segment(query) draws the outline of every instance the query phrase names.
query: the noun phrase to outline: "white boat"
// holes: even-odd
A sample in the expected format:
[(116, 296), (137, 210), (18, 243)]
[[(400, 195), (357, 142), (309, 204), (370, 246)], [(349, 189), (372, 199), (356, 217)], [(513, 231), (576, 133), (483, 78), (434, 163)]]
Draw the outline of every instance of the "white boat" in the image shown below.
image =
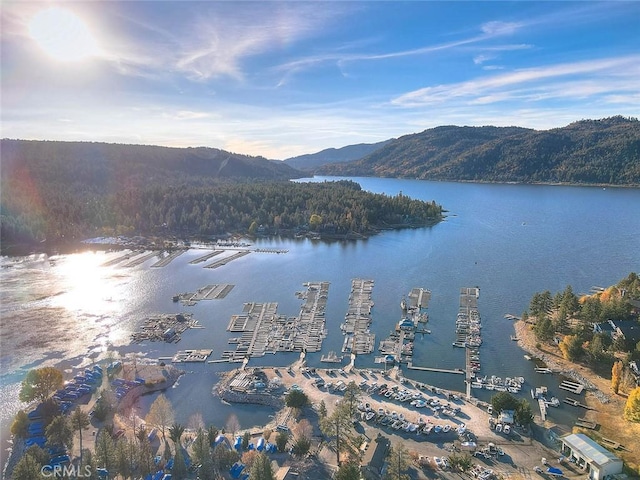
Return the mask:
[(559, 407), (560, 403), (559, 399), (557, 397), (553, 397), (549, 400), (545, 400), (544, 402), (547, 406), (558, 407)]
[(448, 433), (451, 429), (451, 425), (447, 424), (443, 426), (442, 431), (444, 433)]
[(418, 425), (414, 423), (411, 423), (409, 426), (409, 432), (413, 433), (414, 432), (418, 429)]
[(496, 432), (501, 432), (502, 430), (502, 425), (503, 424), (500, 423), (496, 424), (495, 429)]
[(507, 424), (508, 425), (504, 425), (503, 432), (504, 434), (509, 435), (511, 430), (511, 427)]
[(466, 429), (466, 425), (464, 423), (460, 425), (459, 425), (457, 429), (457, 433), (460, 435), (463, 435), (465, 433)]
[(372, 420), (374, 417), (376, 412), (370, 411), (366, 413), (365, 419), (368, 421)]
[(440, 425), (436, 425), (434, 428), (434, 433), (439, 433), (441, 432), (443, 427)]

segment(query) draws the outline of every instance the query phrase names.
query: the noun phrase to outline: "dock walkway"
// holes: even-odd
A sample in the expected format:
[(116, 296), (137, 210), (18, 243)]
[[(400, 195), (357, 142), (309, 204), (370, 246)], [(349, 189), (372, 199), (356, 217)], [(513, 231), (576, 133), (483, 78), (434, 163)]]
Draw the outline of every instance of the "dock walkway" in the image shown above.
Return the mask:
[(368, 330), (371, 323), (371, 310), (374, 304), (371, 298), (371, 295), (374, 284), (374, 280), (352, 279), (352, 286), (349, 298), (349, 305), (345, 320), (341, 327), (342, 332), (345, 336), (342, 349), (342, 353), (368, 354), (373, 352), (375, 345), (375, 335)]

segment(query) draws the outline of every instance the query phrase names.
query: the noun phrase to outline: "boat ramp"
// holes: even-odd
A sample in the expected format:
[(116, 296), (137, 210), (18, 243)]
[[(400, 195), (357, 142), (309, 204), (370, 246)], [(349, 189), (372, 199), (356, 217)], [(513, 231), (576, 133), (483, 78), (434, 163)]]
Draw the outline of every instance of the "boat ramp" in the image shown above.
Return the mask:
[(301, 352), (317, 352), (321, 350), (323, 340), (326, 336), (325, 321), (325, 311), (328, 293), (329, 282), (312, 282), (304, 284), (308, 287), (303, 296), (304, 302), (297, 317), (288, 317), (277, 313), (277, 303), (261, 303), (253, 302), (244, 304), (243, 313), (232, 316), (226, 331), (241, 333), (241, 337), (235, 337), (236, 350), (223, 351), (222, 357), (232, 361), (241, 361), (246, 358), (263, 356), (267, 353), (286, 352), (296, 351)]
[(350, 294), (348, 311), (345, 317), (345, 321), (340, 327), (345, 338), (343, 344), (342, 353), (368, 354), (373, 352), (375, 344), (375, 335), (368, 330), (371, 323), (371, 313), (374, 303), (371, 298), (372, 291), (374, 284), (374, 280), (356, 279), (352, 279), (352, 285)]

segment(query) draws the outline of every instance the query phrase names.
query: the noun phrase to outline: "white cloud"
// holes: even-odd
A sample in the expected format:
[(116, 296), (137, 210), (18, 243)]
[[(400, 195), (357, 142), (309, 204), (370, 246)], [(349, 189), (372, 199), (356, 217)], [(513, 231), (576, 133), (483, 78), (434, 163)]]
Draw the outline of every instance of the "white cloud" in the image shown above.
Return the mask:
[[(539, 95), (550, 95), (549, 92), (556, 91), (556, 95), (570, 96), (574, 97), (584, 94), (585, 90), (566, 90), (566, 86), (554, 88), (555, 84), (563, 77), (581, 76), (592, 81), (590, 88), (592, 92), (604, 93), (608, 92), (613, 93), (620, 88), (637, 90), (637, 66), (640, 61), (640, 55), (579, 62), (516, 70), (499, 75), (477, 78), (469, 81), (431, 86), (409, 92), (392, 99), (392, 104), (407, 107), (411, 107), (438, 104), (454, 100), (459, 101), (477, 102), (479, 98), (505, 98), (506, 89), (526, 88), (534, 91)], [(540, 86), (540, 82), (546, 82)], [(636, 87), (631, 87), (635, 83)]]

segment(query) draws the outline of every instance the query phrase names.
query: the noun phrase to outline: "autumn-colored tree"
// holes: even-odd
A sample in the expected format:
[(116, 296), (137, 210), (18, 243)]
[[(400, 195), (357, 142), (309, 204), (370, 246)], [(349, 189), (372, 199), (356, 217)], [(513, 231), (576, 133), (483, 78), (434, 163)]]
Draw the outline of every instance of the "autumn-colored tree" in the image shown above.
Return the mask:
[(637, 387), (631, 391), (625, 405), (623, 414), (625, 419), (631, 422), (640, 423), (640, 387)]
[(43, 367), (38, 369), (30, 370), (23, 381), (21, 387), (19, 394), (19, 399), (24, 402), (30, 402), (34, 400), (38, 400), (42, 403), (52, 393), (63, 386), (63, 376), (61, 371), (53, 367)]
[(559, 346), (564, 358), (571, 361), (575, 361), (583, 355), (584, 351), (582, 346), (582, 342), (578, 336), (570, 335), (566, 335), (560, 343)]
[(612, 374), (611, 383), (613, 391), (617, 394), (618, 393), (621, 381), (623, 369), (623, 365), (622, 361), (616, 361), (612, 367)]

